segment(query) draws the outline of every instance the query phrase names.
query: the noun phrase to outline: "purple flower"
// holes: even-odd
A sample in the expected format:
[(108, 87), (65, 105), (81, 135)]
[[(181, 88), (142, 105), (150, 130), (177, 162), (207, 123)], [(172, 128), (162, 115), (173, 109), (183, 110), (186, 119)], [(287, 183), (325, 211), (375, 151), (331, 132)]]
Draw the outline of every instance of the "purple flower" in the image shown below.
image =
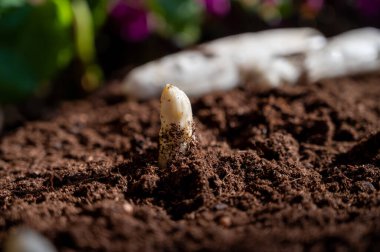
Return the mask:
[(203, 3), (207, 11), (208, 12), (213, 15), (219, 16), (223, 16), (227, 14), (230, 10), (230, 0), (203, 0)]
[(136, 42), (146, 39), (149, 36), (150, 32), (148, 24), (148, 16), (147, 12), (139, 2), (141, 1), (127, 1), (119, 0), (114, 6), (111, 11), (110, 16), (115, 22), (123, 39)]

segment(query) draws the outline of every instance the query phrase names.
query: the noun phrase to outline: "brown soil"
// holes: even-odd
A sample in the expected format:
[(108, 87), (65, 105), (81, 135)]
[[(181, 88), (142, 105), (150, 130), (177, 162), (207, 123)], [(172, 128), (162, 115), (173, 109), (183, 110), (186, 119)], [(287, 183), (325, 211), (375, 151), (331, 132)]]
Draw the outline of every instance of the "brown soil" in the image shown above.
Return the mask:
[(87, 100), (66, 103), (52, 120), (31, 122), (4, 136), (0, 145), (0, 245), (10, 231), (19, 225), (31, 227), (48, 237), (60, 251), (191, 251), (196, 250), (219, 251), (380, 251), (380, 76), (369, 76), (349, 79), (332, 80), (312, 85), (302, 85), (275, 89), (247, 84), (243, 87), (224, 93), (214, 93), (192, 101), (195, 118), (198, 143), (187, 156), (176, 156), (165, 170), (157, 167), (159, 120), (159, 99), (146, 102), (126, 101), (120, 94), (119, 85), (111, 85)]

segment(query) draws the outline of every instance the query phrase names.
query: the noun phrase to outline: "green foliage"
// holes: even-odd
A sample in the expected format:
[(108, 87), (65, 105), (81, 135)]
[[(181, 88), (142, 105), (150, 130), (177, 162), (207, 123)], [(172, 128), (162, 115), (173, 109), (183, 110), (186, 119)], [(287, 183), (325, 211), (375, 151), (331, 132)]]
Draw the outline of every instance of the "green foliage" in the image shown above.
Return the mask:
[(94, 35), (95, 30), (100, 28), (106, 17), (107, 0), (46, 0), (34, 3), (26, 0), (0, 0), (0, 103), (19, 101), (37, 92), (43, 85), (47, 85), (53, 77), (75, 57), (79, 58), (84, 65), (86, 82), (94, 86), (99, 83), (101, 76), (101, 71), (94, 66), (94, 54), (95, 56)]
[(75, 34), (75, 40), (77, 53), (82, 62), (87, 64), (92, 62), (95, 53), (94, 36), (94, 28), (93, 24), (90, 10), (86, 1), (80, 0), (74, 0), (72, 3), (72, 8), (75, 18), (74, 22)]
[(27, 64), (19, 54), (13, 51), (0, 48), (0, 101), (5, 102), (12, 102), (10, 101), (21, 99), (27, 95), (31, 94), (35, 89), (38, 82), (35, 76)]
[(58, 70), (62, 69), (72, 59), (74, 46), (72, 40), (72, 14), (69, 0), (56, 0), (46, 1), (41, 4), (32, 5), (28, 2), (19, 0), (14, 2), (8, 0), (0, 4), (0, 102), (8, 102), (20, 100), (36, 92), (40, 86), (49, 81)]
[(108, 0), (87, 0), (88, 5), (92, 14), (94, 29), (96, 31), (102, 26), (106, 19), (107, 15), (107, 11), (108, 5), (110, 1)]
[(285, 0), (281, 1), (278, 7), (279, 10), (282, 16), (282, 18), (287, 18), (291, 16), (294, 12), (294, 8), (293, 4), (291, 0)]
[(3, 8), (11, 7), (15, 7), (20, 6), (24, 4), (25, 4), (26, 0), (2, 0), (0, 3), (0, 11)]
[(84, 66), (84, 70), (81, 82), (82, 87), (87, 91), (91, 91), (95, 89), (100, 85), (100, 81), (102, 78), (102, 71), (95, 63), (95, 31), (100, 28), (106, 17), (107, 1), (101, 0), (86, 1), (80, 0), (72, 0), (72, 9), (74, 16), (74, 28), (75, 34), (74, 38), (75, 42), (76, 54)]
[(183, 45), (190, 44), (194, 42), (199, 38), (200, 32), (200, 27), (202, 19), (203, 14), (203, 9), (201, 5), (196, 1), (192, 0), (148, 0), (148, 7), (155, 15), (159, 19), (161, 27), (158, 27), (163, 35), (169, 37), (174, 36), (174, 38), (178, 43)]

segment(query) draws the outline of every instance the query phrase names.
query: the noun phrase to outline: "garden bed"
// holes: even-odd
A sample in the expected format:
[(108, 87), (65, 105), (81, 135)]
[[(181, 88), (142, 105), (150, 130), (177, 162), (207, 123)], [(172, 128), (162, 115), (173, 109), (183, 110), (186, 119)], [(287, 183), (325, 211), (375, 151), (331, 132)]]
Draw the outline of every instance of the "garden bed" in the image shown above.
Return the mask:
[(380, 249), (380, 76), (374, 75), (331, 80), (309, 85), (286, 86), (275, 89), (251, 83), (227, 92), (212, 93), (192, 100), (198, 146), (194, 146), (188, 156), (178, 157), (165, 169), (158, 169), (159, 99), (142, 102), (125, 100), (118, 84), (110, 85), (86, 100), (63, 103), (52, 120), (29, 122), (2, 137), (0, 148), (0, 242), (3, 243), (9, 231), (18, 226), (27, 226), (40, 232), (54, 243), (59, 251), (174, 251), (210, 250), (215, 251), (237, 250), (284, 251), (368, 250), (376, 251)]

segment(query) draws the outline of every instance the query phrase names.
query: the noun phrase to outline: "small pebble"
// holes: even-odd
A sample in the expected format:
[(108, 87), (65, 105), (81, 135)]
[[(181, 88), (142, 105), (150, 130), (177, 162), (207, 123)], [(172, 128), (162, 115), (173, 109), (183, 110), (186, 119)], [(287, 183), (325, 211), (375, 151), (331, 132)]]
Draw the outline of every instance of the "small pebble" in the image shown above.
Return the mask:
[(361, 191), (369, 193), (369, 192), (373, 192), (377, 190), (376, 189), (374, 185), (370, 182), (366, 181), (361, 181), (357, 182), (357, 185)]
[(213, 209), (216, 210), (223, 210), (229, 207), (227, 206), (229, 205), (227, 205), (223, 203), (219, 203), (215, 205), (214, 205)]
[(231, 218), (227, 216), (224, 216), (219, 219), (219, 224), (226, 228), (231, 226), (232, 222)]
[(131, 204), (127, 202), (123, 204), (123, 208), (126, 213), (131, 214), (133, 213), (133, 208), (132, 204)]
[(196, 213), (192, 212), (187, 215), (187, 219), (192, 220), (196, 219), (195, 218), (195, 214)]
[(12, 233), (5, 242), (4, 247), (4, 252), (57, 252), (57, 251), (50, 241), (40, 234), (33, 230), (25, 228), (21, 228)]

